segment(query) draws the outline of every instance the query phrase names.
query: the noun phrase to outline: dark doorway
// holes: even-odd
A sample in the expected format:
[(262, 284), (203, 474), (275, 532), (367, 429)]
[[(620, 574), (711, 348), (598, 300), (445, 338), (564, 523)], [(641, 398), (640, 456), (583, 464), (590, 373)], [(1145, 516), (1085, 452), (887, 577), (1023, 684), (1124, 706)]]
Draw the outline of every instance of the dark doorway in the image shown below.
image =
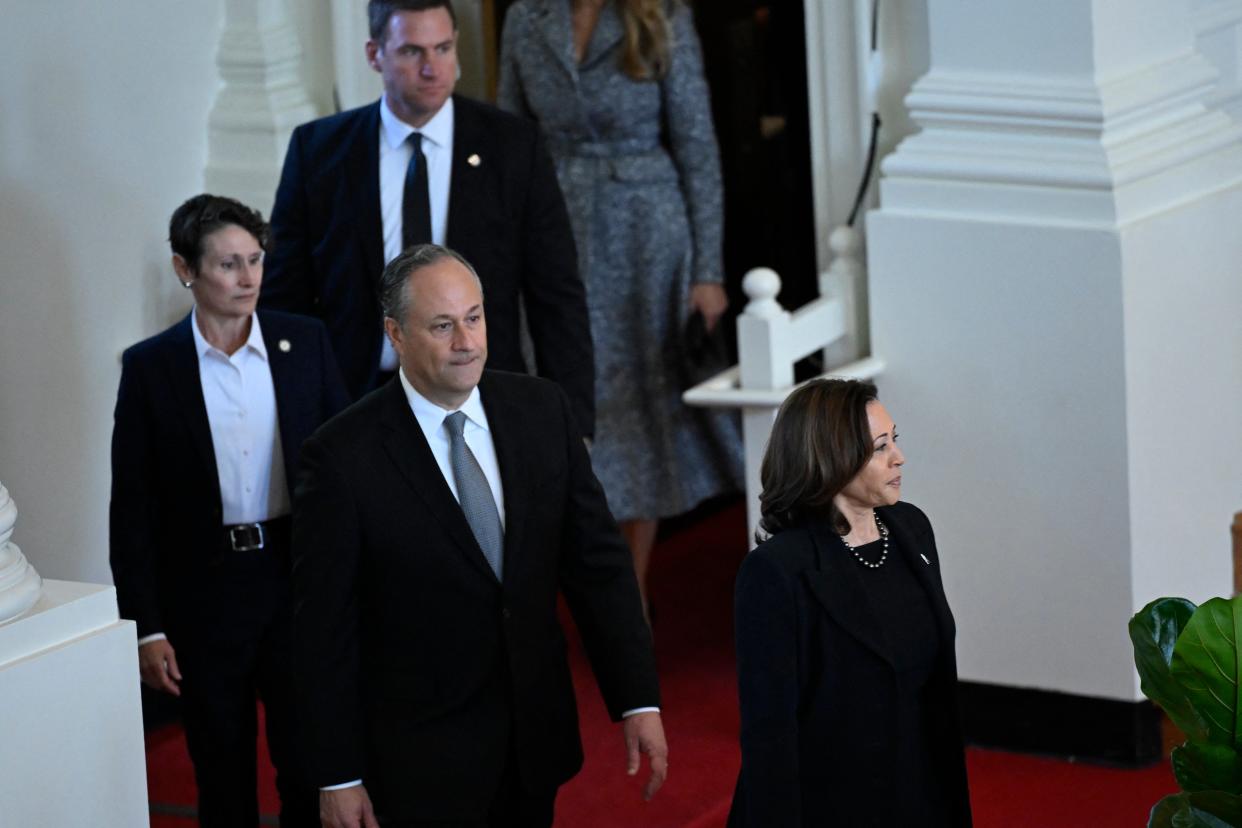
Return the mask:
[[(752, 267), (767, 266), (777, 271), (784, 283), (780, 301), (791, 310), (818, 296), (806, 60), (806, 39), (802, 0), (698, 0), (691, 3), (702, 45), (722, 163), (725, 192), (725, 276), (735, 314), (747, 301), (741, 290), (742, 277)], [(492, 0), (495, 30), (499, 34), (506, 10), (515, 0)]]

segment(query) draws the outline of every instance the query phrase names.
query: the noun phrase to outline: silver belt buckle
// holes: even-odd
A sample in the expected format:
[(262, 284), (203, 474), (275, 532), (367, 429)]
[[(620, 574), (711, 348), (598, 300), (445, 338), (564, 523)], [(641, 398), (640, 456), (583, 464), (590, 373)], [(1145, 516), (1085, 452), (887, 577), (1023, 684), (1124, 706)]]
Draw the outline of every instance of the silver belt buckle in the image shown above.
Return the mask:
[(256, 551), (264, 548), (265, 544), (264, 530), (261, 523), (249, 524), (234, 526), (229, 529), (229, 537), (232, 550), (238, 552)]

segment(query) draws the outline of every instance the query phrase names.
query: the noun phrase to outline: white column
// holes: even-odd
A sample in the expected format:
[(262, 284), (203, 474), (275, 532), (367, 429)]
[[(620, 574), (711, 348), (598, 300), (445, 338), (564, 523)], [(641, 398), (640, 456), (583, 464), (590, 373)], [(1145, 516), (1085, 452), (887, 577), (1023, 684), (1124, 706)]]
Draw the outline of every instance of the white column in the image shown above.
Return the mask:
[(237, 198), (267, 215), (270, 211), (289, 137), (296, 125), (318, 116), (304, 88), (300, 70), (301, 46), (285, 0), (226, 0), (226, 18), (216, 62), (223, 82), (209, 117), (209, 147), (205, 181), (208, 191)]
[(1196, 49), (1196, 22), (1190, 0), (991, 0), (985, 4), (929, 0), (930, 67), (906, 101), (921, 132), (904, 141), (884, 165), (880, 208), (867, 219), (872, 345), (889, 366), (879, 390), (907, 440), (906, 497), (926, 507), (935, 525), (959, 630), (959, 662), (964, 679), (1128, 700), (1140, 698), (1124, 624), (1132, 612), (1160, 594), (1180, 594), (1197, 601), (1229, 591), (1228, 527), (1242, 484), (1242, 443), (1223, 436), (1197, 447), (1197, 435), (1235, 420), (1242, 409), (1241, 279), (1242, 237), (1234, 225), (1242, 210), (1242, 133), (1215, 98), (1217, 73)]
[(365, 5), (354, 0), (332, 0), (332, 27), (336, 81), (336, 93), (342, 110), (358, 107), (376, 100), (382, 93), (382, 84), (379, 76), (366, 62), (365, 45), (369, 38), (369, 27)]

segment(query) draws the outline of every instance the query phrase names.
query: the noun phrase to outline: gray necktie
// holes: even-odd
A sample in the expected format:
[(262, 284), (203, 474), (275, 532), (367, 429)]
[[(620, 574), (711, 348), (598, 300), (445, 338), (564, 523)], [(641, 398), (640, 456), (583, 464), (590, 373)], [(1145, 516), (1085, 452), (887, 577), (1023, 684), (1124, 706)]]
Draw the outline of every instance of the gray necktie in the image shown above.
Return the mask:
[(477, 460), (464, 440), (463, 431), (466, 415), (459, 411), (447, 416), (444, 421), (450, 440), (450, 461), (457, 489), (458, 498), (468, 523), (488, 562), (498, 579), (503, 580), (503, 532), (497, 506), (487, 479)]

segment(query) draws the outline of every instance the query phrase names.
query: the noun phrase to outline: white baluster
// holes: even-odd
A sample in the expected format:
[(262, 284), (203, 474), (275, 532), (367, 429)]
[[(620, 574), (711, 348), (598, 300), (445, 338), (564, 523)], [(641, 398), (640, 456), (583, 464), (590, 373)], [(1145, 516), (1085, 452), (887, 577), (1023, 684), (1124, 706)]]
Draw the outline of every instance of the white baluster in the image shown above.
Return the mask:
[(852, 362), (867, 352), (868, 312), (865, 287), (866, 272), (862, 254), (862, 234), (854, 227), (842, 225), (833, 230), (828, 239), (833, 258), (828, 270), (819, 275), (819, 288), (821, 297), (834, 297), (842, 303), (845, 328), (843, 335), (823, 348), (824, 370)]
[(42, 580), (17, 546), (10, 541), (17, 518), (16, 506), (5, 487), (0, 483), (0, 625), (15, 618), (36, 604), (42, 589)]

